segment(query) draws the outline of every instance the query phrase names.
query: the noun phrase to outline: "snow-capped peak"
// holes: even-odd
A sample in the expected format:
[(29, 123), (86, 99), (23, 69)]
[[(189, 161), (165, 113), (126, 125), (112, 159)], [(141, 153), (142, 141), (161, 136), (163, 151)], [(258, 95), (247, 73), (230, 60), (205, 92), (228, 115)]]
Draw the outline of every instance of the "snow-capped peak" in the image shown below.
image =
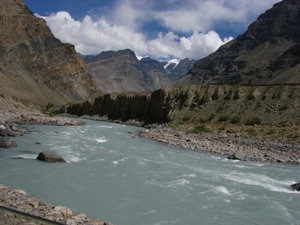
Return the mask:
[(172, 59), (168, 61), (168, 62), (164, 67), (165, 70), (169, 65), (174, 63), (175, 64), (174, 68), (176, 68), (176, 67), (179, 63), (180, 61), (177, 59)]

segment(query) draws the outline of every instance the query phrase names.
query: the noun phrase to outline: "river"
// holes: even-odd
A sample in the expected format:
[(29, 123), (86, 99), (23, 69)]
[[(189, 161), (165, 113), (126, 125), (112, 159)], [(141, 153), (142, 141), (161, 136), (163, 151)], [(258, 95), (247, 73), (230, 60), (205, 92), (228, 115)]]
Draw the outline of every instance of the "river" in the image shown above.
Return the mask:
[[(138, 137), (138, 133), (142, 128), (102, 122), (85, 120), (86, 124), (81, 126), (26, 126), (30, 131), (23, 136), (13, 138), (20, 147), (8, 149), (0, 149), (0, 184), (23, 190), (29, 195), (33, 195), (54, 205), (63, 205), (68, 207), (75, 213), (83, 212), (90, 217), (99, 218), (117, 225), (160, 225), (185, 224), (189, 225), (230, 224), (262, 224), (267, 225), (300, 224), (300, 192), (292, 191), (289, 186), (293, 183), (300, 181), (300, 166), (289, 164), (246, 162), (228, 160), (223, 156), (197, 151), (188, 151)], [(38, 153), (46, 150), (56, 152), (64, 157), (68, 163), (47, 163), (36, 160)]]

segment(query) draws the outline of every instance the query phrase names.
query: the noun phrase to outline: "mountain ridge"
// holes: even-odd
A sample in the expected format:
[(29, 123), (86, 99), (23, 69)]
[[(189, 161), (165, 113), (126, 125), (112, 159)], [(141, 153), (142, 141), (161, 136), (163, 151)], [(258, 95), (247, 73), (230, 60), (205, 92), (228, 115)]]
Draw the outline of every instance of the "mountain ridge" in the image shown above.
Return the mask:
[(235, 39), (220, 47), (217, 51), (198, 61), (190, 71), (172, 84), (172, 86), (206, 83), (225, 84), (248, 84), (246, 83), (260, 84), (300, 83), (300, 50), (299, 52), (300, 36), (299, 26), (300, 22), (300, 2), (296, 0), (282, 0), (257, 18), (258, 19), (250, 25), (245, 33), (240, 35)]
[(36, 105), (45, 105), (50, 102), (54, 104), (61, 104), (82, 99), (96, 92), (96, 85), (94, 80), (87, 68), (83, 60), (76, 52), (73, 45), (69, 44), (64, 44), (54, 37), (44, 19), (35, 17), (29, 8), (20, 0), (8, 1), (10, 0), (0, 0), (0, 31), (1, 35), (0, 40), (0, 94), (5, 97)]
[[(94, 76), (97, 82), (100, 91), (105, 92), (116, 92), (139, 91), (153, 91), (163, 87), (169, 84), (175, 76), (180, 76), (186, 73), (191, 67), (194, 61), (187, 59), (173, 70), (167, 70), (164, 68), (165, 62), (160, 62), (149, 57), (145, 57), (140, 60), (138, 60), (134, 52), (128, 48), (123, 50), (113, 51), (104, 51), (97, 55), (90, 55), (82, 56), (87, 64), (87, 66)], [(173, 72), (177, 72), (173, 76)]]

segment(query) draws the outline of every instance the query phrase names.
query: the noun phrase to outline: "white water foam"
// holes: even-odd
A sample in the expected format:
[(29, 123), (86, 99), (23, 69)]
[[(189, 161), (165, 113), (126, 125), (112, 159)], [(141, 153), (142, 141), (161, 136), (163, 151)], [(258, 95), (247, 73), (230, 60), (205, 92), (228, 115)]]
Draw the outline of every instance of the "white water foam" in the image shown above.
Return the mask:
[(66, 158), (67, 163), (76, 163), (82, 160), (87, 159), (85, 158), (80, 158), (79, 156), (73, 155), (74, 156), (69, 156), (67, 160)]
[(231, 195), (227, 188), (224, 186), (219, 186), (215, 187), (215, 190), (222, 193), (226, 195)]
[(16, 159), (36, 159), (38, 155), (34, 154), (21, 154), (19, 155), (14, 156), (11, 158)]
[(263, 175), (259, 175), (251, 173), (244, 173), (232, 172), (232, 173), (224, 177), (227, 179), (235, 182), (253, 186), (257, 186), (262, 187), (268, 190), (276, 192), (293, 193), (298, 193), (288, 188), (290, 184), (295, 183), (295, 181), (287, 180), (276, 180), (267, 176)]
[(185, 185), (190, 183), (189, 181), (183, 178), (178, 179), (173, 181), (167, 182), (159, 182), (154, 179), (151, 181), (146, 182), (146, 183), (159, 187), (166, 188), (170, 188), (175, 189), (179, 187), (180, 186), (185, 186)]
[(106, 128), (110, 129), (114, 128), (111, 126), (103, 125), (99, 126), (102, 128)]
[(114, 165), (119, 165), (120, 162), (123, 162), (127, 160), (128, 158), (129, 157), (125, 157), (119, 160), (116, 160), (112, 162)]
[(198, 175), (193, 173), (191, 174), (184, 174), (183, 176), (185, 177), (196, 178), (197, 176)]
[(104, 143), (108, 141), (105, 137), (99, 137), (101, 138), (97, 138), (96, 141), (98, 143)]

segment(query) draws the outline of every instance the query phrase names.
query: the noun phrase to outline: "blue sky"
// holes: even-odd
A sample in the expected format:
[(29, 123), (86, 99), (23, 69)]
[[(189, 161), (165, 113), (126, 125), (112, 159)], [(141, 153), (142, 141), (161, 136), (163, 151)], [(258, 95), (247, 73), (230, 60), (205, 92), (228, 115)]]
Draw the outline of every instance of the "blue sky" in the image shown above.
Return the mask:
[(135, 51), (138, 56), (148, 56), (158, 59), (176, 58), (181, 59), (186, 57), (198, 59), (204, 57), (214, 51), (223, 44), (245, 31), (250, 23), (254, 21), (261, 14), (279, 0), (184, 0), (85, 0), (24, 0), (25, 4), (38, 16), (43, 17), (56, 37), (62, 41), (74, 44), (77, 51), (83, 54), (97, 54), (103, 51), (129, 48)]

